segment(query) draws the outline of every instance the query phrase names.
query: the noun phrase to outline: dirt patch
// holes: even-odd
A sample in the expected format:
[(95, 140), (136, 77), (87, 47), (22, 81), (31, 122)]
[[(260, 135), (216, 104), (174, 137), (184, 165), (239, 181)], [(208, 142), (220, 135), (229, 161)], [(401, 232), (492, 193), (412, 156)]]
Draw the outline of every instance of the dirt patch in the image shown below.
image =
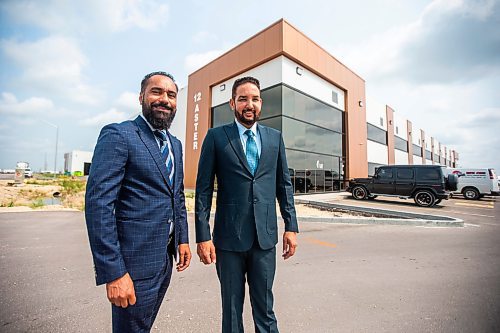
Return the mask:
[[(36, 179), (32, 180), (27, 180), (20, 186), (14, 186), (12, 180), (0, 180), (0, 211), (28, 211), (32, 209), (45, 210), (60, 210), (71, 209), (84, 210), (85, 190), (85, 182), (78, 184), (69, 183), (69, 181), (76, 182), (80, 180), (54, 180), (48, 179), (44, 180)], [(342, 217), (353, 216), (350, 213), (321, 209), (303, 204), (296, 204), (296, 211), (298, 216), (325, 217)], [(193, 192), (186, 192), (186, 207), (188, 212), (194, 212), (195, 201)], [(216, 202), (214, 195), (212, 206), (212, 212), (215, 212)], [(53, 193), (60, 192), (60, 197), (53, 200)], [(279, 216), (279, 207), (277, 207), (278, 214)]]
[(31, 206), (35, 208), (36, 205), (43, 206), (42, 203), (44, 199), (52, 197), (55, 192), (61, 191), (61, 187), (57, 185), (33, 184), (24, 183), (16, 187), (11, 180), (0, 180), (0, 207)]

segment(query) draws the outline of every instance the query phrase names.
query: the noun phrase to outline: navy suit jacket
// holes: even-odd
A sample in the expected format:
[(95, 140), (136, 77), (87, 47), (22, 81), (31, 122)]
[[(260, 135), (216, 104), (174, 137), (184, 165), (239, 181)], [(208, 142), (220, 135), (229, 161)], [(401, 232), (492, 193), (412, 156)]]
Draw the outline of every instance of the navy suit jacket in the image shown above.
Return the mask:
[(203, 242), (211, 239), (209, 221), (215, 175), (217, 179), (217, 203), (213, 233), (213, 241), (216, 248), (229, 251), (247, 251), (253, 245), (256, 235), (259, 246), (263, 249), (269, 249), (275, 246), (278, 241), (276, 203), (277, 198), (280, 207), (280, 211), (285, 223), (285, 231), (291, 231), (298, 232), (298, 227), (293, 198), (293, 189), (289, 175), (284, 146), (281, 132), (265, 126), (257, 125), (261, 140), (261, 153), (259, 163), (254, 177), (251, 172), (242, 146), (236, 123), (229, 124), (209, 130), (204, 140), (201, 152), (196, 183), (196, 202), (195, 206), (196, 242)]
[(184, 195), (182, 146), (178, 139), (169, 134), (175, 161), (175, 172), (173, 186), (168, 185), (165, 164), (162, 159), (158, 145), (153, 133), (144, 119), (139, 116), (134, 120), (105, 126), (100, 133), (93, 157), (87, 187), (85, 205), (85, 213), (89, 239), (95, 267), (97, 285), (115, 280), (128, 272), (133, 280), (151, 277), (165, 268), (167, 261), (167, 251), (170, 223), (174, 223), (174, 232), (175, 248), (182, 243), (188, 243), (188, 230)]

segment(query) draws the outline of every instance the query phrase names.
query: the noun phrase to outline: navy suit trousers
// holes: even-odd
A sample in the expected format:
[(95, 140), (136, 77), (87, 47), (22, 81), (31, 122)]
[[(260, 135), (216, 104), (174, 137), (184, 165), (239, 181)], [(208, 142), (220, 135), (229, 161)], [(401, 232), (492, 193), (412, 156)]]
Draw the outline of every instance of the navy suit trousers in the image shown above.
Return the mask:
[(242, 314), (245, 295), (245, 285), (246, 279), (248, 279), (249, 291), (255, 328), (255, 332), (263, 332), (278, 333), (277, 321), (273, 309), (273, 303), (274, 299), (272, 289), (275, 275), (276, 263), (276, 248), (262, 250), (256, 241), (253, 245), (248, 251), (241, 252), (231, 251), (227, 251), (216, 249), (216, 254), (217, 258), (216, 265), (217, 273), (219, 278), (221, 289), (223, 317), (222, 320), (222, 333), (240, 333), (244, 332), (243, 327)]
[(112, 305), (112, 324), (114, 333), (145, 333), (150, 331), (168, 287), (171, 279), (172, 269), (172, 262), (173, 256), (169, 254), (165, 268), (160, 272), (151, 278), (134, 280), (134, 286), (136, 297), (136, 304), (125, 308)]

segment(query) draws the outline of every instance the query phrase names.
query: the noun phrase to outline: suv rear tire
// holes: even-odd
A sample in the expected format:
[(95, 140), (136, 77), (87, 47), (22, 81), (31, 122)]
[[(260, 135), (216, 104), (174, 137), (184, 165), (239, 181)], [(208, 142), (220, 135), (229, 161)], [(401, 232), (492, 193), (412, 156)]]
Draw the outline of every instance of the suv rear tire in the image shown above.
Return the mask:
[(436, 200), (435, 196), (432, 192), (425, 190), (421, 190), (415, 193), (414, 200), (417, 205), (421, 207), (430, 207), (434, 205)]
[(363, 200), (367, 198), (368, 197), (368, 193), (365, 187), (361, 186), (355, 186), (352, 191), (352, 195), (354, 199), (359, 200)]
[(445, 185), (447, 190), (452, 191), (456, 191), (458, 187), (458, 176), (455, 174), (448, 174), (446, 178), (446, 183)]
[(471, 187), (467, 187), (463, 189), (462, 193), (465, 199), (470, 200), (478, 200), (480, 196), (480, 195), (479, 191), (475, 188)]

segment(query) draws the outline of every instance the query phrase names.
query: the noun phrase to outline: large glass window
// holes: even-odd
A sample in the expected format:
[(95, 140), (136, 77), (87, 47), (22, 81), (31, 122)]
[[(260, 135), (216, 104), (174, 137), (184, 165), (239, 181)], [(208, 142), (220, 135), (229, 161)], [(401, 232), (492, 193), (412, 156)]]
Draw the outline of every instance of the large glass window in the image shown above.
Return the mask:
[(283, 135), (286, 147), (304, 151), (321, 153), (342, 156), (342, 135), (338, 133), (293, 119), (283, 117)]
[(431, 160), (432, 158), (432, 153), (428, 150), (426, 148), (425, 152), (425, 156), (427, 160)]
[(400, 151), (408, 152), (408, 142), (405, 140), (397, 136), (394, 137), (395, 141), (395, 149), (402, 150)]
[(368, 140), (374, 141), (382, 144), (387, 145), (387, 133), (386, 131), (375, 126), (371, 124), (367, 123), (367, 136)]
[(282, 117), (278, 116), (278, 117), (267, 118), (263, 120), (260, 120), (259, 123), (260, 124), (282, 131)]
[(263, 103), (261, 113), (261, 119), (264, 119), (270, 117), (281, 115), (282, 111), (282, 87), (283, 86), (279, 85), (274, 87), (266, 89), (261, 92), (261, 96)]
[(234, 121), (234, 113), (231, 109), (229, 105), (229, 103), (226, 103), (213, 108), (212, 109), (212, 127), (217, 127), (231, 122)]
[(422, 157), (422, 147), (419, 146), (415, 144), (413, 144), (413, 155)]
[(303, 121), (341, 133), (343, 132), (343, 112), (333, 107), (323, 103), (311, 97), (305, 95), (286, 86), (283, 86), (283, 114), (292, 118), (298, 119)]
[(288, 165), (294, 187), (295, 192), (309, 193), (341, 190), (343, 177), (341, 165), (341, 161), (339, 157), (320, 154), (309, 153), (290, 149), (286, 149)]

